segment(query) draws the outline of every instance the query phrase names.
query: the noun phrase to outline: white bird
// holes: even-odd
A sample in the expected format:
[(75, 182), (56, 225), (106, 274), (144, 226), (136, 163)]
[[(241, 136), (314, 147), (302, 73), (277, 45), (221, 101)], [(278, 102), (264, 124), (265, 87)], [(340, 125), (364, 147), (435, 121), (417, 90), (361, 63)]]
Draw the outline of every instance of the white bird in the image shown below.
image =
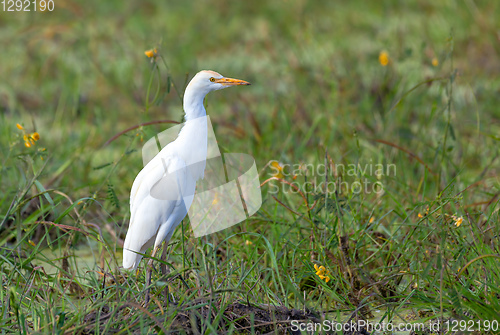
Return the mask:
[[(207, 153), (207, 131), (206, 111), (203, 104), (204, 98), (209, 92), (237, 85), (251, 85), (246, 81), (225, 77), (216, 72), (204, 70), (196, 74), (186, 88), (183, 100), (186, 121), (177, 138), (162, 149), (139, 173), (133, 183), (130, 196), (130, 204), (131, 218), (123, 249), (123, 268), (128, 269), (136, 269), (146, 250), (154, 245), (150, 263), (162, 242), (168, 243), (176, 228), (187, 214), (193, 200), (197, 180), (203, 178)], [(148, 287), (152, 275), (148, 267)], [(145, 300), (148, 301), (148, 293)]]

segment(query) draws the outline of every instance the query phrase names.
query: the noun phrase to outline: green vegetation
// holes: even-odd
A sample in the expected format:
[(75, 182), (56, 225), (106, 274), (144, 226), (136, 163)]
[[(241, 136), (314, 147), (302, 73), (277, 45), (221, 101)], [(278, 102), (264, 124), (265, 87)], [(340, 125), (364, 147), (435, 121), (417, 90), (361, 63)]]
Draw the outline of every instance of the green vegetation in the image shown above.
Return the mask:
[[(199, 333), (264, 333), (290, 326), (285, 314), (292, 308), (304, 320), (368, 318), (377, 311), (385, 322), (401, 318), (426, 321), (452, 317), (458, 320), (491, 321), (500, 319), (499, 169), (500, 111), (498, 104), (500, 82), (499, 1), (381, 1), (317, 2), (296, 0), (280, 1), (127, 2), (117, 1), (56, 1), (53, 12), (0, 12), (0, 121), (0, 270), (0, 332), (5, 333), (161, 333), (180, 325), (188, 333), (199, 327)], [(188, 219), (178, 228), (168, 249), (170, 273), (164, 277), (157, 266), (153, 274), (152, 303), (144, 308), (145, 260), (136, 274), (121, 270), (121, 246), (129, 220), (128, 197), (132, 182), (142, 166), (141, 149), (145, 141), (171, 124), (152, 121), (182, 119), (181, 97), (188, 79), (203, 68), (252, 82), (252, 86), (209, 94), (206, 103), (222, 151), (248, 153), (255, 157), (262, 183), (276, 174), (281, 180), (270, 180), (262, 186), (263, 206), (252, 218), (216, 234), (197, 239), (192, 236)], [(148, 122), (153, 123), (122, 134), (105, 146), (107, 141), (125, 129)], [(158, 57), (150, 60), (143, 52), (157, 47)], [(37, 141), (22, 136), (39, 133)], [(167, 288), (170, 302), (163, 297)]]

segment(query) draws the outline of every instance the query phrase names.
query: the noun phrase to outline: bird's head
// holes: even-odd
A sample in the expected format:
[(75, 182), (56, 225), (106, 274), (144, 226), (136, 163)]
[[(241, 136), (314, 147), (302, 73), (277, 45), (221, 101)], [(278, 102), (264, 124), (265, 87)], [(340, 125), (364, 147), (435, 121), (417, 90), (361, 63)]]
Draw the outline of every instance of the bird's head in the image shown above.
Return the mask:
[(207, 93), (213, 91), (222, 89), (233, 86), (242, 85), (250, 85), (250, 83), (243, 80), (236, 79), (225, 77), (218, 73), (214, 71), (208, 70), (203, 70), (196, 74), (191, 81), (189, 85), (194, 89), (203, 92)]
[(201, 116), (205, 116), (206, 112), (203, 106), (203, 102), (204, 98), (209, 92), (222, 89), (233, 86), (242, 85), (250, 85), (250, 83), (242, 80), (225, 77), (216, 72), (208, 70), (204, 70), (195, 75), (186, 88), (183, 100), (184, 109), (186, 114), (186, 120), (193, 119)]

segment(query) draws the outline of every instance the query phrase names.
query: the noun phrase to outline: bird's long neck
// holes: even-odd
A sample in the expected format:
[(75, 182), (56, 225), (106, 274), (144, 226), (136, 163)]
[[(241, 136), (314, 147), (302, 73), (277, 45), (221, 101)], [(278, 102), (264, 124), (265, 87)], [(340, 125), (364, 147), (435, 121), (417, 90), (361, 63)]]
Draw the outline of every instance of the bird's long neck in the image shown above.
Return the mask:
[(185, 117), (186, 121), (179, 134), (177, 141), (184, 143), (182, 155), (187, 164), (191, 166), (190, 170), (192, 170), (193, 176), (197, 179), (203, 177), (205, 166), (205, 161), (207, 157), (207, 138), (208, 134), (206, 112), (203, 103), (204, 98), (207, 93), (196, 89), (189, 84), (185, 92), (183, 105), (185, 113)]
[(194, 88), (191, 82), (186, 89), (183, 100), (183, 106), (185, 114), (185, 119), (186, 121), (178, 137), (183, 137), (187, 142), (196, 145), (198, 141), (203, 137), (206, 144), (207, 132), (206, 127), (202, 127), (202, 122), (206, 123), (206, 111), (203, 105), (204, 98), (208, 92), (206, 92), (195, 87)]
[(203, 105), (204, 98), (208, 92), (198, 87), (191, 82), (190, 82), (185, 91), (183, 99), (183, 106), (185, 113), (185, 117), (187, 121), (197, 118), (206, 116), (206, 111)]

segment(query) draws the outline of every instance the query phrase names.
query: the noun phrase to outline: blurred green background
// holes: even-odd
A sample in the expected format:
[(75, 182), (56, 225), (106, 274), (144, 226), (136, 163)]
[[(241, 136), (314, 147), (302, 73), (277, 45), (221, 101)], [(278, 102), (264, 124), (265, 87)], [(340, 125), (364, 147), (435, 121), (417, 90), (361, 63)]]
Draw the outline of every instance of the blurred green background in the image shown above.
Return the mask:
[[(73, 155), (97, 159), (122, 154), (117, 147), (100, 149), (101, 145), (114, 134), (132, 125), (151, 120), (168, 119), (181, 120), (181, 102), (174, 89), (166, 95), (167, 71), (162, 67), (161, 82), (162, 101), (144, 113), (145, 97), (152, 67), (143, 51), (156, 47), (170, 66), (170, 74), (181, 95), (188, 79), (201, 69), (212, 69), (225, 75), (250, 80), (254, 85), (249, 89), (219, 93), (208, 97), (208, 112), (218, 124), (232, 128), (242, 140), (232, 143), (231, 151), (251, 151), (261, 167), (270, 159), (306, 160), (304, 146), (314, 149), (320, 144), (338, 154), (353, 130), (361, 132), (365, 138), (378, 137), (398, 143), (415, 137), (444, 93), (435, 86), (426, 88), (430, 102), (424, 105), (420, 96), (392, 110), (397, 98), (410, 88), (430, 78), (449, 75), (455, 68), (459, 85), (455, 90), (457, 102), (453, 116), (456, 131), (478, 138), (471, 133), (498, 134), (499, 113), (497, 108), (499, 61), (498, 3), (481, 1), (414, 1), (352, 2), (274, 1), (234, 2), (230, 1), (164, 2), (96, 2), (56, 1), (53, 12), (0, 12), (1, 67), (0, 102), (3, 110), (4, 132), (16, 132), (11, 123), (18, 122), (38, 130), (52, 158), (48, 168), (57, 169), (57, 162)], [(378, 61), (379, 52), (388, 51), (391, 63), (383, 68)], [(127, 180), (140, 168), (140, 159), (134, 159)], [(257, 134), (246, 127), (253, 118), (258, 125)], [(484, 143), (469, 143), (488, 151)], [(234, 134), (229, 133), (223, 140), (228, 141)], [(439, 65), (431, 66), (435, 57)], [(477, 167), (473, 160), (468, 168)]]
[[(467, 0), (419, 1), (315, 1), (295, 0), (273, 1), (54, 1), (54, 11), (34, 12), (0, 12), (0, 150), (2, 157), (0, 207), (4, 224), (0, 233), (2, 245), (13, 245), (28, 252), (33, 245), (46, 246), (32, 225), (42, 217), (82, 229), (81, 219), (99, 226), (117, 255), (128, 224), (128, 198), (132, 182), (142, 166), (140, 151), (145, 141), (170, 125), (155, 124), (127, 132), (106, 146), (105, 142), (125, 129), (147, 122), (167, 119), (182, 121), (181, 95), (192, 76), (200, 70), (211, 69), (227, 76), (250, 81), (253, 85), (209, 94), (205, 102), (222, 150), (247, 153), (255, 157), (262, 181), (273, 175), (267, 164), (272, 159), (287, 164), (321, 164), (327, 154), (333, 163), (362, 163), (397, 164), (397, 176), (384, 177), (385, 194), (336, 194), (348, 204), (340, 211), (309, 211), (298, 195), (278, 194), (274, 200), (267, 185), (262, 187), (264, 203), (261, 212), (250, 220), (212, 238), (217, 240), (239, 231), (258, 232), (283, 249), (280, 257), (292, 252), (288, 243), (294, 243), (303, 265), (281, 258), (280, 269), (291, 274), (281, 297), (291, 308), (299, 295), (288, 294), (314, 271), (308, 260), (326, 264), (336, 257), (342, 259), (338, 238), (345, 233), (355, 241), (352, 257), (369, 260), (365, 270), (375, 278), (392, 278), (400, 271), (409, 271), (426, 293), (411, 302), (443, 307), (442, 287), (451, 287), (449, 306), (456, 306), (458, 288), (453, 288), (458, 279), (450, 275), (443, 285), (436, 283), (441, 263), (428, 255), (451, 241), (443, 236), (454, 235), (448, 255), (440, 254), (449, 261), (450, 273), (456, 273), (470, 260), (485, 254), (498, 254), (498, 221), (500, 113), (498, 106), (500, 91), (500, 2)], [(59, 190), (74, 201), (82, 199), (78, 217), (68, 213), (63, 197), (47, 208), (32, 209), (29, 201), (45, 188)], [(245, 247), (245, 238), (233, 240), (232, 250), (237, 258), (252, 260)], [(464, 217), (468, 232), (448, 228), (452, 215)], [(19, 123), (26, 133), (39, 132), (40, 140), (27, 149)], [(383, 250), (371, 234), (376, 231), (383, 233), (392, 248)], [(405, 278), (401, 295), (410, 294), (413, 279)], [(331, 305), (311, 293), (317, 309)], [(347, 272), (338, 271), (338, 280), (348, 286)], [(147, 58), (144, 51), (157, 48), (157, 59)], [(492, 305), (495, 295), (491, 292), (480, 298)], [(434, 217), (423, 220), (421, 215), (430, 207)], [(494, 260), (484, 266), (494, 272), (498, 265)], [(489, 281), (497, 295), (499, 278)], [(337, 290), (325, 294), (338, 303)], [(471, 277), (468, 283), (473, 286), (483, 279)], [(318, 200), (323, 195), (310, 193), (307, 198)], [(399, 255), (397, 268), (390, 257)], [(171, 262), (180, 264), (178, 252)], [(259, 301), (259, 285), (253, 299)], [(472, 314), (480, 317), (482, 306)], [(161, 75), (156, 76), (155, 61)], [(304, 248), (312, 233), (311, 244)], [(497, 303), (490, 311), (500, 310)], [(265, 268), (270, 262), (258, 263)], [(325, 249), (333, 250), (332, 258)]]

